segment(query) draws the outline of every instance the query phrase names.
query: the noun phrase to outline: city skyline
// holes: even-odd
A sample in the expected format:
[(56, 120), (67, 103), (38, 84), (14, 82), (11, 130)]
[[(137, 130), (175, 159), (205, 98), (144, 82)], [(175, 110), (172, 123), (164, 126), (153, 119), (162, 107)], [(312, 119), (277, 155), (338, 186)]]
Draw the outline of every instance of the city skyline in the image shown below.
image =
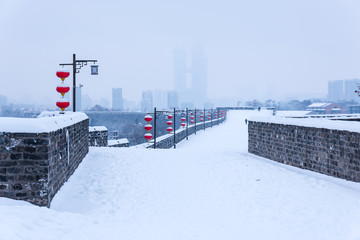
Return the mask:
[[(248, 99), (272, 99), (277, 100), (291, 98), (327, 97), (327, 81), (337, 79), (351, 79), (360, 77), (359, 65), (360, 61), (360, 33), (356, 30), (360, 23), (360, 17), (357, 12), (360, 7), (360, 2), (354, 0), (334, 1), (295, 1), (277, 0), (269, 2), (264, 0), (258, 2), (226, 0), (220, 4), (201, 0), (195, 2), (187, 0), (180, 2), (127, 2), (109, 1), (105, 3), (95, 2), (65, 0), (60, 3), (41, 0), (33, 2), (21, 0), (11, 1), (5, 0), (0, 2), (0, 53), (1, 82), (0, 95), (6, 95), (11, 102), (33, 102), (38, 104), (51, 103), (57, 100), (55, 72), (60, 68), (59, 63), (70, 62), (73, 53), (77, 54), (79, 59), (97, 59), (99, 67), (99, 75), (91, 77), (89, 66), (84, 66), (77, 77), (78, 84), (83, 84), (82, 93), (91, 97), (95, 102), (104, 98), (111, 103), (111, 92), (113, 87), (121, 86), (124, 92), (123, 97), (131, 101), (140, 101), (142, 91), (148, 89), (173, 90), (173, 49), (179, 48), (189, 52), (195, 46), (201, 45), (207, 58), (207, 95), (209, 99), (229, 99), (233, 102)], [(80, 25), (73, 22), (78, 19), (85, 19)]]

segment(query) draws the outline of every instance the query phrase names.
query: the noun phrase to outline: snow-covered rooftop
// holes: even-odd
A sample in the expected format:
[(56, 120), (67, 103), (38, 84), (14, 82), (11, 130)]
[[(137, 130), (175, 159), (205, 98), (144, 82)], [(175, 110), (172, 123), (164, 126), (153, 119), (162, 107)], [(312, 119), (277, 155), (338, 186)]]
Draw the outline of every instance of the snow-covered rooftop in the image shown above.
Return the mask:
[(90, 126), (89, 128), (89, 132), (100, 131), (108, 131), (108, 129), (104, 126)]
[(313, 103), (309, 105), (308, 108), (324, 108), (332, 103)]
[(0, 132), (25, 133), (38, 133), (51, 132), (71, 125), (84, 120), (88, 118), (86, 114), (81, 112), (77, 112), (65, 111), (64, 115), (57, 112), (50, 112), (46, 111), (41, 113), (37, 118), (22, 118), (4, 117), (0, 117)]
[(108, 146), (111, 146), (119, 144), (128, 144), (129, 142), (127, 138), (121, 138), (123, 139), (109, 140), (108, 141)]

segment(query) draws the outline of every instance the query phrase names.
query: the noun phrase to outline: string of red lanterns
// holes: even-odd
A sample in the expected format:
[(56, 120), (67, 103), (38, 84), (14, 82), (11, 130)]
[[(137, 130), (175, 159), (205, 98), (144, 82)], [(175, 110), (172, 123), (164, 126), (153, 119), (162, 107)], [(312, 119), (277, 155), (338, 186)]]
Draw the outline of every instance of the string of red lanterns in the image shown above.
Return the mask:
[(186, 122), (185, 124), (186, 118), (184, 117), (182, 117), (181, 120), (182, 121), (181, 126), (184, 127), (186, 126)]
[(170, 134), (173, 130), (174, 129), (170, 126), (174, 123), (170, 120), (174, 117), (171, 115), (172, 114), (168, 115), (169, 122), (168, 120), (167, 122), (167, 126), (168, 124), (167, 130)]
[(70, 91), (70, 87), (64, 83), (64, 81), (70, 74), (70, 72), (58, 71), (57, 73), (56, 71), (56, 76), (60, 78), (62, 82), (61, 83), (61, 84), (56, 87), (56, 91), (60, 93), (62, 97), (61, 98), (60, 100), (56, 102), (56, 106), (59, 107), (64, 113), (64, 111), (68, 106), (69, 108), (70, 102), (66, 99), (64, 98), (65, 94)]
[(193, 124), (194, 124), (194, 119), (193, 112), (190, 112), (190, 119), (191, 119), (190, 123)]
[(146, 134), (145, 132), (144, 138), (148, 141), (152, 139), (152, 133), (151, 135), (150, 130), (152, 130), (152, 125), (150, 123), (152, 120), (153, 119), (151, 115), (146, 115), (144, 118), (144, 119), (148, 124), (147, 123), (144, 127), (147, 132)]
[[(148, 140), (147, 141), (151, 140), (153, 136), (150, 132), (153, 128), (151, 124), (150, 123), (153, 119), (151, 115), (146, 115), (144, 118), (147, 123), (149, 123), (144, 126), (144, 129), (148, 132), (144, 134), (144, 138)], [(173, 115), (170, 114), (167, 116), (168, 120), (166, 123), (168, 125), (167, 130), (170, 134), (173, 130), (172, 125), (173, 123), (172, 118), (173, 120)], [(204, 113), (202, 110), (200, 117), (200, 122), (204, 122), (205, 114), (207, 114), (208, 115), (208, 119), (211, 120), (212, 115), (211, 111)], [(218, 110), (220, 111), (214, 113), (214, 117), (215, 119), (224, 117), (226, 113), (224, 110)], [(183, 112), (181, 115), (181, 126), (184, 127), (186, 126), (186, 120), (185, 115)], [(190, 124), (194, 124), (195, 123), (194, 119), (195, 119), (194, 113), (190, 111), (190, 120), (191, 118)], [(59, 88), (60, 92), (62, 89)], [(66, 92), (70, 90), (64, 89), (67, 90)]]

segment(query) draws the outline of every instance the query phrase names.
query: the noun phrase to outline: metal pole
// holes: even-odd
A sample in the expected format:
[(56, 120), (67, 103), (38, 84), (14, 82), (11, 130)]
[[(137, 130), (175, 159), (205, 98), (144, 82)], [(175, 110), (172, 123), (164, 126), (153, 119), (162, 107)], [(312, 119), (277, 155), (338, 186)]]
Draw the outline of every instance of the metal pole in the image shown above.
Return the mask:
[(154, 107), (154, 149), (156, 149), (156, 120), (157, 116), (156, 107)]
[(188, 116), (188, 108), (186, 108), (186, 140), (188, 140), (188, 125), (189, 121)]
[(205, 118), (206, 120), (205, 116), (206, 112), (204, 107), (203, 119), (204, 123), (204, 131), (205, 129), (205, 123), (206, 121)]
[(196, 107), (195, 109), (195, 114), (194, 112), (195, 120), (195, 136), (196, 134), (196, 124), (197, 126), (196, 117)]
[(76, 110), (76, 56), (77, 55), (73, 54), (73, 112), (77, 111)]
[(175, 113), (176, 115), (175, 109), (174, 107), (174, 114), (173, 119), (174, 117), (174, 150), (176, 147), (176, 143), (175, 139), (176, 133), (176, 117)]

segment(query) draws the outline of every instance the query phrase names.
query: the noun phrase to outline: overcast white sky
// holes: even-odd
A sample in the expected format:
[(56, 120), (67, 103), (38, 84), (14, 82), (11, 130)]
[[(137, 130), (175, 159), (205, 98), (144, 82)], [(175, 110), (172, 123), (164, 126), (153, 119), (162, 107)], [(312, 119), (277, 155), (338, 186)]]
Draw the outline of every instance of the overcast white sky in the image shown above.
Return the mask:
[(189, 50), (196, 44), (202, 45), (208, 58), (208, 96), (213, 99), (226, 97), (243, 98), (283, 98), (292, 96), (327, 95), (327, 80), (360, 78), (360, 0), (230, 0), (214, 1), (208, 0), (154, 1), (100, 1), (70, 0), (54, 1), (0, 0), (0, 94), (8, 96), (9, 100), (26, 101), (53, 101), (59, 98), (59, 94), (54, 90), (59, 81), (55, 74), (59, 63), (71, 62), (73, 52), (81, 59), (97, 59), (99, 63), (99, 76), (91, 76), (89, 68), (83, 68), (78, 76), (79, 83), (84, 84), (83, 93), (88, 94), (94, 99), (104, 97), (111, 100), (111, 87), (123, 87), (123, 97), (133, 100), (140, 100), (142, 89), (173, 89), (173, 49), (179, 47)]

